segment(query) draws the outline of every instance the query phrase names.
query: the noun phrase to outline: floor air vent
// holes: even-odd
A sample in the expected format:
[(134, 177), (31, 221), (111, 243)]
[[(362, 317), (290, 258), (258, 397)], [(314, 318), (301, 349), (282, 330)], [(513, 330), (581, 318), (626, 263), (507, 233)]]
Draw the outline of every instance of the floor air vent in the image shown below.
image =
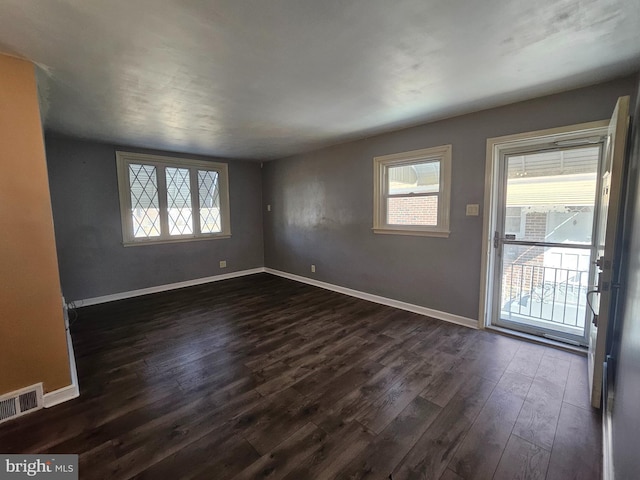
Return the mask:
[(5, 395), (0, 396), (0, 423), (16, 418), (32, 411), (40, 410), (43, 406), (43, 394), (42, 383), (15, 391)]

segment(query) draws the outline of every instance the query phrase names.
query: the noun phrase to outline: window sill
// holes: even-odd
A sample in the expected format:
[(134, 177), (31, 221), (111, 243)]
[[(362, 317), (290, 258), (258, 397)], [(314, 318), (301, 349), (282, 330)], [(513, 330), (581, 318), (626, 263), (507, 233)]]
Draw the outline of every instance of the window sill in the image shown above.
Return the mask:
[(148, 245), (157, 245), (162, 244), (181, 243), (199, 241), (215, 240), (220, 239), (226, 239), (231, 237), (231, 234), (220, 234), (203, 237), (197, 237), (179, 238), (173, 239), (151, 240), (147, 240), (122, 242), (124, 247), (134, 247)]
[(377, 234), (405, 235), (408, 236), (424, 236), (433, 237), (448, 238), (451, 232), (447, 230), (420, 230), (406, 229), (384, 228), (372, 228), (373, 232)]

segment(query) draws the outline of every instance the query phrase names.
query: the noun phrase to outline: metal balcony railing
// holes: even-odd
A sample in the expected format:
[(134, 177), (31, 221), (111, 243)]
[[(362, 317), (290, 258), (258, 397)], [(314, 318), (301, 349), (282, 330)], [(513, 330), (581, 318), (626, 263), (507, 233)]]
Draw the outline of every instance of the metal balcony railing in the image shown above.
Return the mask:
[(573, 327), (584, 327), (586, 308), (586, 297), (588, 282), (588, 270), (569, 269), (550, 267), (542, 265), (529, 263), (512, 263), (504, 265), (502, 283), (502, 313), (512, 316), (516, 315), (526, 322), (527, 318), (534, 320), (540, 320)]

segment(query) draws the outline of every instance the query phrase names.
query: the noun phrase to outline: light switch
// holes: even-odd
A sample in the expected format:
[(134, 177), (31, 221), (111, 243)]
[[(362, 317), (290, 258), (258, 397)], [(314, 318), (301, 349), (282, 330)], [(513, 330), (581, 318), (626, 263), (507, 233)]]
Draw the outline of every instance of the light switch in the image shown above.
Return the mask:
[(479, 204), (467, 204), (466, 207), (466, 216), (478, 216), (479, 214)]

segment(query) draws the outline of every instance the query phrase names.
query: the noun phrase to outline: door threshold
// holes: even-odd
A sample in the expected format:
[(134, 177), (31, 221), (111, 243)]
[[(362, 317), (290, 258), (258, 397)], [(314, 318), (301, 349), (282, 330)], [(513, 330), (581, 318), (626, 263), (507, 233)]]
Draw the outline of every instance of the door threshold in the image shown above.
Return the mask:
[(588, 350), (586, 347), (575, 346), (562, 342), (534, 335), (516, 331), (501, 327), (492, 325), (488, 325), (484, 329), (503, 335), (535, 343), (576, 354), (587, 356)]

